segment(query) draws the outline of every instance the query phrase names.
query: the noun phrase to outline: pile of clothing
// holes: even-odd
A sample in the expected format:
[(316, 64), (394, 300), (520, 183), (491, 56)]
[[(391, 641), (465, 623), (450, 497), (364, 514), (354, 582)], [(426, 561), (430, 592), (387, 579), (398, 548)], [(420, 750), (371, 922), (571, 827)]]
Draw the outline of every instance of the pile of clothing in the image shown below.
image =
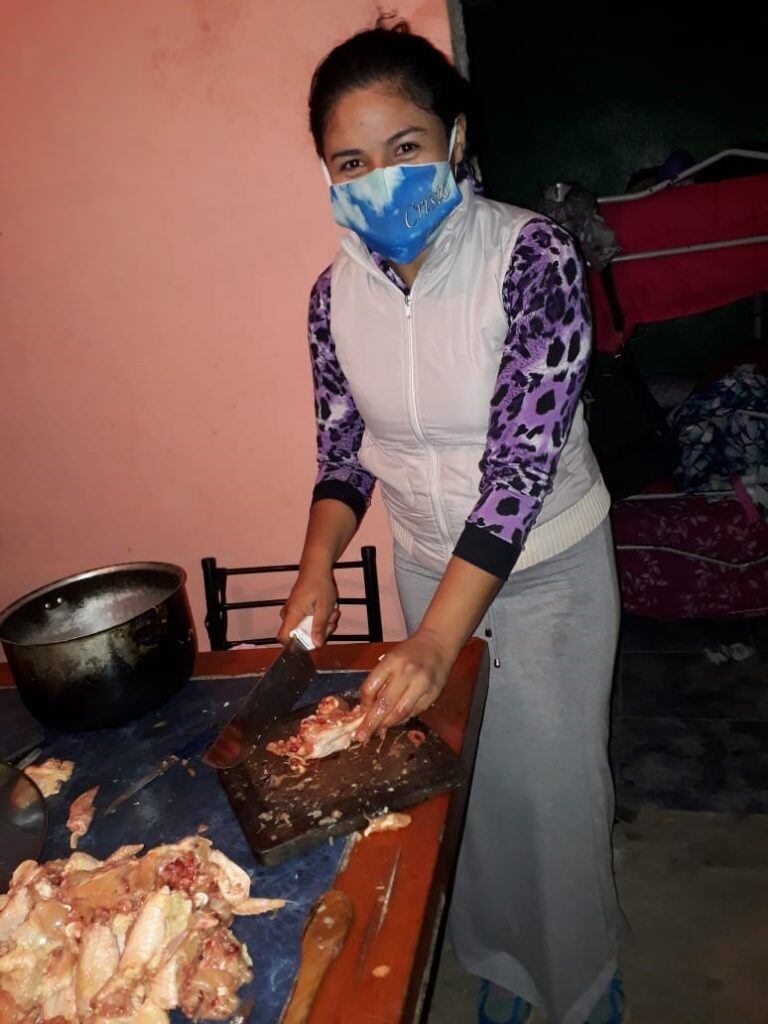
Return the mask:
[(677, 436), (680, 452), (680, 464), (676, 474), (677, 481), (685, 491), (709, 491), (734, 489), (743, 500), (742, 488), (753, 492), (759, 506), (768, 475), (768, 377), (758, 371), (755, 365), (741, 365), (710, 385), (692, 395), (670, 414), (670, 423)]

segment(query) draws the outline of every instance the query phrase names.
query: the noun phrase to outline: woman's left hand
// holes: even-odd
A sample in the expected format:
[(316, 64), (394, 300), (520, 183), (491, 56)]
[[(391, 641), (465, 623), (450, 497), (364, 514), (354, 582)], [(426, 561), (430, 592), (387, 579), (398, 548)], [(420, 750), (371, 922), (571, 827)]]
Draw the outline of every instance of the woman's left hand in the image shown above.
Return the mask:
[(394, 647), (368, 676), (361, 689), (361, 702), (368, 714), (356, 731), (356, 739), (365, 743), (374, 732), (397, 725), (422, 712), (436, 700), (446, 684), (455, 656), (437, 637), (417, 631), (413, 636)]

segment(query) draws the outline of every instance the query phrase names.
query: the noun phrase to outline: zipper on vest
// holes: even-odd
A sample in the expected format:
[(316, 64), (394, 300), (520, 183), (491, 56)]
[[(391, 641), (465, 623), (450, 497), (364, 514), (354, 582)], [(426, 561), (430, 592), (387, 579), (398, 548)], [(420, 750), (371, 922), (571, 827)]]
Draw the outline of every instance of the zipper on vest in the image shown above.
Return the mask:
[(439, 488), (439, 469), (436, 449), (428, 439), (422, 427), (418, 416), (415, 371), (415, 352), (412, 316), (412, 298), (411, 293), (404, 294), (407, 331), (409, 370), (409, 388), (410, 408), (412, 425), (416, 435), (425, 448), (428, 458), (430, 487), (433, 498), (433, 507), (435, 511), (438, 528), (444, 543), (450, 548), (450, 537), (447, 527), (447, 523)]

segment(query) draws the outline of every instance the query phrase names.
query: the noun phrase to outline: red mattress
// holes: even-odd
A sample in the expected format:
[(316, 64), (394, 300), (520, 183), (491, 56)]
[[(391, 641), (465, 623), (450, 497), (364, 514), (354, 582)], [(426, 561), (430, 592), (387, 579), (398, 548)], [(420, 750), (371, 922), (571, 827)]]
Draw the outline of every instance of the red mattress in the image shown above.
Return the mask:
[(696, 494), (634, 496), (615, 503), (612, 518), (623, 605), (626, 610), (644, 617), (662, 620), (764, 615), (768, 612), (768, 524), (748, 516), (734, 494), (712, 497)]

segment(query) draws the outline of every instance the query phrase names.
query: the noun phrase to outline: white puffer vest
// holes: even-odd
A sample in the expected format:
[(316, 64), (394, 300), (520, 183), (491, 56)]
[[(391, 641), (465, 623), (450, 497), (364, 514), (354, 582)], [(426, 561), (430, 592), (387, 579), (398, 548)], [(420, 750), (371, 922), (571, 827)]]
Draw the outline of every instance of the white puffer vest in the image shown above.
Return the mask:
[[(331, 271), (331, 331), (340, 364), (366, 427), (359, 453), (359, 463), (379, 480), (394, 537), (418, 563), (442, 573), (479, 495), (480, 461), (485, 446), (490, 406), (508, 327), (501, 291), (518, 233), (535, 213), (475, 196), (468, 182), (463, 182), (463, 201), (447, 218), (407, 297), (377, 266), (363, 243), (353, 233), (345, 236)], [(557, 554), (586, 537), (607, 516), (610, 500), (588, 441), (581, 404), (560, 457), (553, 489), (546, 498), (513, 571), (518, 571)]]

